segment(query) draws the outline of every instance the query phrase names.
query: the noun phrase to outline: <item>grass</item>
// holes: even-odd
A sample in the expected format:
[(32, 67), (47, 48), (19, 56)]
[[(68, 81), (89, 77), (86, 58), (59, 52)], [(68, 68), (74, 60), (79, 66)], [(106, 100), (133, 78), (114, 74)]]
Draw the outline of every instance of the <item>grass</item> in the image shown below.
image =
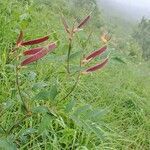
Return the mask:
[[(23, 1), (12, 0), (11, 2), (6, 0), (1, 2), (0, 17), (1, 24), (0, 31), (0, 121), (0, 149), (12, 150), (17, 148), (23, 150), (41, 149), (50, 150), (71, 149), (82, 150), (87, 149), (92, 150), (114, 149), (121, 150), (148, 150), (150, 147), (150, 115), (149, 110), (150, 104), (149, 100), (150, 94), (150, 85), (149, 68), (148, 63), (143, 62), (140, 64), (137, 62), (132, 62), (125, 53), (122, 53), (116, 49), (114, 51), (112, 45), (117, 45), (117, 43), (110, 43), (111, 59), (105, 69), (92, 75), (82, 76), (75, 91), (64, 101), (59, 102), (60, 99), (65, 96), (68, 91), (74, 84), (77, 76), (69, 77), (64, 73), (65, 69), (65, 61), (67, 53), (67, 40), (58, 12), (63, 2), (64, 4), (62, 10), (70, 24), (73, 19), (73, 13), (70, 8), (66, 5), (67, 1), (44, 1), (43, 3)], [(14, 43), (19, 32), (20, 28), (24, 30), (26, 39), (29, 39), (51, 33), (51, 40), (58, 42), (58, 47), (54, 53), (47, 56), (43, 59), (24, 69), (20, 72), (19, 76), (22, 94), (28, 103), (33, 112), (33, 116), (28, 116), (24, 119), (24, 110), (17, 91), (15, 83), (15, 66), (12, 64), (6, 64), (6, 60), (9, 49), (14, 46)], [(95, 20), (93, 19), (86, 29), (77, 35), (73, 44), (73, 50), (74, 54), (71, 61), (73, 72), (77, 69), (79, 60), (80, 50), (86, 53), (101, 46), (99, 39)], [(89, 41), (85, 41), (92, 30), (92, 35)], [(79, 15), (83, 16), (82, 9)], [(117, 56), (121, 59), (116, 59)]]

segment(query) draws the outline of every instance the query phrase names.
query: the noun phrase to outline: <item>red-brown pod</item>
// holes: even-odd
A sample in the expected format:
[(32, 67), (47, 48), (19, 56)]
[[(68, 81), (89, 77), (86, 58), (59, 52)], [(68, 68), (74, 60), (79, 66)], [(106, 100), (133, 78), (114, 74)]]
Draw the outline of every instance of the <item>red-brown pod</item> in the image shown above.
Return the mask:
[(107, 46), (105, 46), (101, 48), (100, 49), (93, 52), (85, 58), (87, 59), (87, 60), (92, 58), (96, 58), (94, 57), (101, 55), (105, 50), (106, 52)]
[(77, 28), (81, 28), (87, 23), (90, 18), (90, 15), (89, 15), (83, 19), (79, 24), (77, 27)]
[(26, 55), (31, 55), (35, 54), (43, 49), (43, 47), (37, 47), (39, 48), (35, 48), (28, 50), (24, 51), (23, 54)]
[(37, 44), (47, 41), (49, 38), (49, 36), (46, 36), (44, 37), (32, 40), (26, 41), (21, 43), (22, 46), (25, 46)]
[(96, 64), (96, 65), (89, 68), (83, 72), (83, 74), (90, 73), (98, 70), (104, 67), (108, 62), (108, 58), (104, 59), (104, 61), (98, 64)]
[(55, 43), (51, 43), (51, 44), (47, 46), (47, 47), (42, 49), (42, 50), (37, 53), (33, 55), (32, 55), (26, 59), (22, 62), (21, 61), (21, 66), (24, 66), (29, 64), (40, 59), (50, 52), (51, 52), (56, 48), (56, 44)]
[(82, 62), (85, 63), (90, 61), (96, 57), (100, 55), (107, 50), (107, 46), (105, 46), (101, 48), (95, 51), (94, 51), (87, 56), (86, 56)]

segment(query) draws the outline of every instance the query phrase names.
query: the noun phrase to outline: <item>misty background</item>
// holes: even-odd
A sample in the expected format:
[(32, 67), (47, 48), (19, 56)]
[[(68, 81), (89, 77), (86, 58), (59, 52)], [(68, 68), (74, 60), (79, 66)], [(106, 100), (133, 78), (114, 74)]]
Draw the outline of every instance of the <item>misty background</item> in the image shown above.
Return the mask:
[(100, 9), (103, 10), (104, 14), (109, 18), (110, 17), (120, 17), (125, 20), (131, 22), (136, 22), (140, 20), (141, 20), (142, 17), (149, 18), (150, 18), (150, 1), (148, 0), (97, 0), (97, 3)]

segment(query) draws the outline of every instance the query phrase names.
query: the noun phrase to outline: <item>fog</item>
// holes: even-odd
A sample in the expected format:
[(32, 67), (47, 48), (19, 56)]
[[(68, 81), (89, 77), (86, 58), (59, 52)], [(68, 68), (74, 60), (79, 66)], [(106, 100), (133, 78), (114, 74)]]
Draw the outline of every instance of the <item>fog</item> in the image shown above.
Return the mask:
[(149, 8), (150, 10), (150, 1), (148, 0), (111, 0), (111, 1), (126, 5), (130, 5), (134, 7), (147, 8), (148, 9)]
[(150, 0), (97, 0), (97, 2), (99, 6), (105, 13), (106, 14), (110, 16), (110, 17), (113, 16), (120, 16), (126, 19), (133, 21), (141, 19), (143, 16), (147, 18), (150, 18)]

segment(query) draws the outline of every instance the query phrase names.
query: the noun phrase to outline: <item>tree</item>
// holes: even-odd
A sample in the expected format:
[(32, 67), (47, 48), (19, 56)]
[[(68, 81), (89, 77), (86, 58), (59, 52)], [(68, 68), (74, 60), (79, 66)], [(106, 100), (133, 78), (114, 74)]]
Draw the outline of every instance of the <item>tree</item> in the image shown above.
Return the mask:
[(145, 60), (148, 60), (150, 57), (150, 20), (146, 19), (143, 17), (141, 21), (138, 26), (133, 35), (134, 39), (137, 41), (140, 46), (142, 50), (142, 55)]

